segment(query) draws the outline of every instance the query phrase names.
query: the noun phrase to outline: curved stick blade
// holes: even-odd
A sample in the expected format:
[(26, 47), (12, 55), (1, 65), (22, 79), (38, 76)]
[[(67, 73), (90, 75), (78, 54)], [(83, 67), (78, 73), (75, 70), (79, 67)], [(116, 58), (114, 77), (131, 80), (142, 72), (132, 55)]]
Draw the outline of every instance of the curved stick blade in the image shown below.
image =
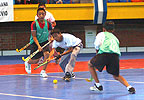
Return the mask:
[(84, 79), (88, 82), (92, 82), (94, 80), (92, 76), (88, 79)]
[(16, 50), (17, 52), (21, 52), (17, 49)]
[(23, 59), (21, 60), (26, 61), (24, 57), (21, 58)]

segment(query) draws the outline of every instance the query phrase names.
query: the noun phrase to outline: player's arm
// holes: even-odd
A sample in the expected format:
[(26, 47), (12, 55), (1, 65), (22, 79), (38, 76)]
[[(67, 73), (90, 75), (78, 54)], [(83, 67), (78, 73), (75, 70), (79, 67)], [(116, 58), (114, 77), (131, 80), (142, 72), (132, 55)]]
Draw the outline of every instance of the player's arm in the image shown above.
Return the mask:
[(99, 50), (96, 50), (96, 54), (97, 54)]
[(47, 20), (48, 26), (48, 30), (52, 30), (52, 24), (48, 21)]
[(56, 21), (52, 22), (52, 27), (55, 27), (56, 26), (56, 22), (54, 22)]
[(65, 55), (73, 51), (73, 47), (70, 47), (67, 51), (61, 54), (57, 55), (56, 60), (60, 58), (61, 58), (61, 56)]
[(47, 59), (48, 63), (52, 58), (54, 54), (55, 48), (52, 48), (51, 53), (50, 51), (49, 58)]
[(50, 17), (50, 21), (52, 24), (53, 29), (56, 25), (55, 19), (53, 15), (51, 13)]
[(96, 53), (98, 53), (99, 49), (102, 44), (104, 40), (105, 36), (103, 32), (102, 32), (98, 33), (98, 34), (95, 39), (94, 45), (96, 50)]
[(67, 51), (61, 54), (61, 56), (65, 55), (72, 52), (73, 51), (73, 47), (70, 47)]

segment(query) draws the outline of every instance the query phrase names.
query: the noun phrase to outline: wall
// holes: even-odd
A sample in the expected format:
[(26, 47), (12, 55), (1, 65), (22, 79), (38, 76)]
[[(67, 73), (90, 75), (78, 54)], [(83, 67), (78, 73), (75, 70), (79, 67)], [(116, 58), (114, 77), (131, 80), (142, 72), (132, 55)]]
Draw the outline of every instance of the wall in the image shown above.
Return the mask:
[(32, 22), (20, 22), (16, 23), (0, 23), (0, 50), (12, 50), (17, 48), (18, 47), (24, 46), (28, 41), (29, 43), (30, 31), (30, 23)]
[[(120, 46), (126, 46), (124, 47), (131, 46), (144, 46), (144, 38), (143, 40), (144, 34), (144, 28), (143, 30), (144, 24), (144, 3), (140, 2), (142, 3), (108, 3), (108, 15), (107, 19), (115, 19), (116, 25), (116, 30), (115, 34), (119, 39), (121, 43)], [(29, 42), (30, 32), (30, 27), (31, 23), (34, 19), (34, 17), (36, 14), (37, 5), (15, 5), (14, 8), (15, 17), (15, 22), (5, 23), (0, 23), (0, 50), (13, 50), (17, 48), (20, 48)], [(85, 46), (85, 26), (89, 26), (93, 25), (92, 18), (93, 20), (93, 4), (76, 4), (54, 5), (50, 5), (49, 3), (47, 10), (48, 10), (53, 13), (56, 20), (57, 24), (62, 30), (66, 32), (67, 31), (82, 39), (83, 40), (84, 48)], [(98, 31), (101, 31), (102, 28), (101, 25), (98, 25)], [(121, 19), (128, 19), (126, 20), (119, 20)]]
[[(29, 42), (30, 32), (30, 26), (31, 22), (21, 22), (17, 23), (0, 23), (0, 50), (13, 50), (17, 48), (20, 48)], [(119, 38), (120, 42), (120, 46), (123, 47), (131, 47), (144, 46), (144, 38), (143, 40), (144, 34), (144, 20), (114, 20), (116, 24), (116, 30), (114, 34)], [(64, 22), (57, 22), (57, 27), (58, 25), (63, 32), (68, 32), (83, 40), (84, 47), (86, 46), (85, 41), (85, 26), (90, 26), (92, 25), (91, 22), (87, 21), (79, 21), (81, 22), (74, 21), (70, 22), (72, 21), (67, 22), (63, 21)], [(102, 29), (101, 25), (98, 25), (98, 32), (101, 31), (102, 31)]]

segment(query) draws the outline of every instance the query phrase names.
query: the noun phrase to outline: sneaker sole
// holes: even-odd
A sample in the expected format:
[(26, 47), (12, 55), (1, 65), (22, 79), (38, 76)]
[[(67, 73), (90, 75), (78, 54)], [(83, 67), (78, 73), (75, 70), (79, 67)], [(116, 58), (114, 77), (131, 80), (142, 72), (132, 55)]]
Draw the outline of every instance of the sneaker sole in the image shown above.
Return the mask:
[(129, 94), (135, 94), (135, 92), (129, 92)]
[(48, 78), (48, 76), (43, 77), (41, 74), (40, 77), (44, 78)]
[(98, 88), (90, 87), (90, 90), (93, 91), (101, 91), (97, 89)]

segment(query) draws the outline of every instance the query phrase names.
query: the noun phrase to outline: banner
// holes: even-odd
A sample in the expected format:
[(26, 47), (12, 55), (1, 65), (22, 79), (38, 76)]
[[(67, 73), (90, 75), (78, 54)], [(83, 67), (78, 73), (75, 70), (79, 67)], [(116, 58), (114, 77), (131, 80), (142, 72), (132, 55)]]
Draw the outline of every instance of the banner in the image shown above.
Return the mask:
[(106, 21), (107, 13), (107, 0), (94, 0), (94, 15), (95, 13), (94, 18), (94, 24), (102, 24)]
[(14, 17), (13, 8), (13, 0), (0, 0), (0, 22), (3, 22), (14, 21)]

